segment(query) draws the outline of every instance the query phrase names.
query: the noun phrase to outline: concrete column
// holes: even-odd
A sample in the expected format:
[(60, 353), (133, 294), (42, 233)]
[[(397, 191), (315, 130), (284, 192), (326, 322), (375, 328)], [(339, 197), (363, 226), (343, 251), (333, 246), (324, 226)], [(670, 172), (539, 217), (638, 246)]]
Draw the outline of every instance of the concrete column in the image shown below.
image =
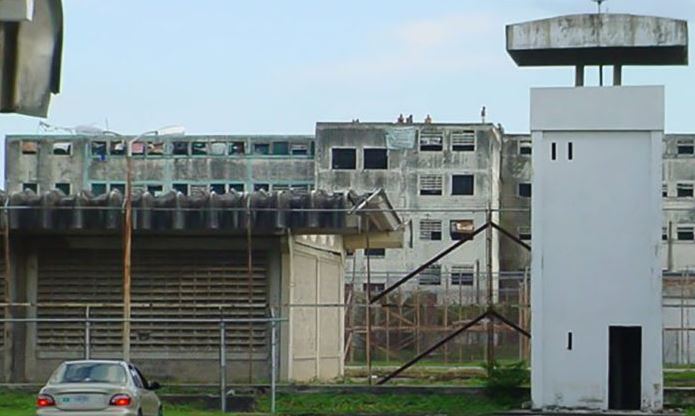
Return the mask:
[(575, 85), (576, 87), (580, 87), (584, 86), (584, 79), (585, 69), (583, 65), (577, 65), (575, 68)]
[[(24, 352), (25, 378), (31, 381), (36, 381), (33, 376), (36, 374), (37, 354), (37, 344), (38, 340), (37, 333), (37, 323), (27, 323), (26, 327)], [(35, 250), (27, 253), (25, 265), (25, 276), (26, 302), (36, 305), (38, 299), (38, 256)], [(33, 306), (26, 308), (26, 318), (37, 318), (37, 307)]]
[(613, 85), (616, 86), (621, 86), (622, 84), (622, 65), (615, 65), (613, 68)]

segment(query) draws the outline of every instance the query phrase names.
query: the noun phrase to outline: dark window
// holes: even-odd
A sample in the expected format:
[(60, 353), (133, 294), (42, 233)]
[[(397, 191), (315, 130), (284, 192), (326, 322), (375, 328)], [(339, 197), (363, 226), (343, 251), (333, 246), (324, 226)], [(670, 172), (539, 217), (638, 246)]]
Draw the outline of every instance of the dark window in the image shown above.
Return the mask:
[(91, 186), (91, 191), (94, 196), (105, 194), (107, 190), (107, 186), (106, 183), (92, 183)]
[(232, 155), (241, 155), (245, 154), (245, 143), (240, 141), (236, 141), (238, 142), (234, 142), (230, 143), (229, 148), (229, 154)]
[(363, 158), (364, 156), (364, 169), (388, 169), (388, 158), (387, 149), (378, 149), (368, 148), (364, 150)]
[(310, 147), (306, 144), (300, 143), (294, 143), (290, 145), (290, 151), (292, 155), (307, 155), (308, 153), (308, 147)]
[(450, 220), (450, 236), (452, 240), (460, 240), (465, 238), (473, 234), (474, 230), (474, 225), (473, 220), (466, 219), (468, 220)]
[(677, 153), (680, 155), (691, 155), (695, 154), (695, 146), (693, 140), (679, 140), (677, 143)]
[(25, 190), (30, 190), (34, 192), (34, 193), (38, 193), (38, 185), (35, 183), (25, 183), (22, 185), (22, 189)]
[(267, 155), (270, 153), (270, 144), (268, 143), (254, 143), (253, 146), (253, 152), (254, 154)]
[(272, 154), (277, 155), (288, 155), (289, 153), (289, 143), (287, 142), (273, 142), (272, 145)]
[(192, 151), (192, 155), (207, 155), (208, 153), (208, 143), (203, 141), (195, 141), (191, 143)]
[(440, 220), (420, 220), (420, 240), (427, 240), (438, 241), (442, 239), (442, 224)]
[(95, 141), (91, 142), (91, 154), (98, 157), (103, 159), (107, 153), (107, 143), (104, 141)]
[(341, 169), (345, 170), (356, 169), (356, 150), (353, 148), (332, 148), (332, 169), (341, 170)]
[(420, 175), (420, 187), (419, 191), (420, 195), (442, 195), (442, 175)]
[(668, 198), (668, 184), (664, 183), (663, 185), (662, 183), (662, 197), (666, 198), (667, 196)]
[(460, 151), (471, 152), (475, 151), (475, 133), (472, 131), (469, 132), (455, 133), (451, 136), (452, 151)]
[(110, 154), (113, 155), (124, 155), (125, 153), (125, 142), (121, 140), (115, 140), (110, 142)]
[(518, 230), (518, 238), (521, 240), (525, 241), (529, 241), (532, 239), (530, 227), (519, 227)]
[(568, 160), (573, 160), (573, 144), (572, 142), (568, 142)]
[(71, 188), (70, 183), (56, 183), (54, 188), (62, 192), (66, 195), (70, 195)]
[(463, 266), (452, 266), (450, 274), (451, 280), (451, 285), (472, 286), (474, 281), (474, 269), (472, 265), (465, 265)]
[(53, 144), (53, 154), (56, 155), (71, 155), (72, 144), (69, 142), (57, 142)]
[(452, 175), (452, 195), (474, 195), (474, 175)]
[(125, 195), (125, 184), (110, 184), (110, 191), (117, 190), (123, 195)]
[(677, 197), (682, 198), (689, 197), (693, 197), (694, 193), (693, 192), (693, 184), (689, 183), (678, 183), (677, 186)]
[(187, 142), (173, 142), (173, 147), (172, 151), (173, 155), (189, 155), (189, 143)]
[(210, 184), (210, 190), (211, 192), (215, 192), (217, 194), (223, 194), (226, 192), (225, 189), (225, 184), (221, 183)]
[(668, 239), (668, 232), (667, 227), (662, 227), (662, 241), (667, 241)]
[(267, 192), (270, 188), (270, 185), (267, 183), (257, 183), (255, 184), (254, 185), (254, 191), (259, 191), (263, 190)]
[(529, 198), (532, 196), (532, 190), (531, 183), (519, 183), (518, 186), (518, 194), (520, 197)]
[(694, 227), (692, 226), (678, 226), (677, 229), (677, 239), (683, 241), (690, 241), (694, 239)]
[(38, 152), (38, 142), (34, 141), (22, 141), (21, 144), (21, 148), (22, 154), (37, 154)]
[(433, 135), (420, 135), (420, 151), (443, 151), (443, 137), (440, 135), (431, 136)]
[(420, 273), (418, 281), (420, 285), (434, 285), (436, 286), (441, 285), (441, 265), (432, 265)]
[(161, 185), (147, 185), (147, 192), (148, 192), (154, 196), (157, 196), (161, 194), (163, 190), (163, 186)]
[(551, 160), (556, 160), (557, 146), (557, 145), (554, 141), (551, 145)]
[(173, 185), (172, 183), (172, 188), (175, 192), (179, 192), (183, 194), (184, 195), (188, 195), (188, 184), (182, 183), (174, 183)]
[(385, 249), (383, 248), (371, 248), (369, 249), (365, 249), (364, 254), (365, 252), (365, 256), (374, 257), (385, 257)]
[(519, 141), (518, 153), (521, 155), (531, 155), (532, 153), (532, 142), (529, 140), (523, 140)]
[(229, 190), (231, 191), (233, 190), (239, 192), (244, 192), (245, 188), (245, 185), (242, 183), (232, 183), (234, 184), (229, 184)]

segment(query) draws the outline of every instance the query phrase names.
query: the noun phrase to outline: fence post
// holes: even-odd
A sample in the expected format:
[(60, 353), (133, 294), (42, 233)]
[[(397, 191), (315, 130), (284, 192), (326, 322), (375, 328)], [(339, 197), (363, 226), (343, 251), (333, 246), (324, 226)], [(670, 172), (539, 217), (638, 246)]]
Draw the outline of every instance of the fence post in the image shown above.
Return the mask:
[(90, 307), (88, 304), (85, 308), (85, 316), (84, 339), (84, 359), (89, 361), (91, 354), (91, 332), (90, 311)]
[(226, 331), (224, 317), (220, 317), (220, 340), (219, 353), (220, 381), (220, 408), (222, 413), (226, 413), (227, 404), (226, 391)]
[(271, 413), (275, 415), (276, 409), (276, 384), (277, 362), (277, 332), (276, 334), (277, 326), (277, 322), (275, 321), (276, 315), (273, 307), (270, 310), (272, 322), (271, 320)]

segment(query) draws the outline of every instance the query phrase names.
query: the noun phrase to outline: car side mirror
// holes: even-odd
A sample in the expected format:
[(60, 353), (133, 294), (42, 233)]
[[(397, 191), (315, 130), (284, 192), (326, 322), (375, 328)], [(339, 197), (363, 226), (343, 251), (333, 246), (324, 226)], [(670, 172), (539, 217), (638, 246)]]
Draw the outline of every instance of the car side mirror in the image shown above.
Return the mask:
[(148, 387), (150, 391), (151, 390), (157, 390), (161, 388), (161, 386), (159, 382), (155, 381), (151, 382), (150, 382)]

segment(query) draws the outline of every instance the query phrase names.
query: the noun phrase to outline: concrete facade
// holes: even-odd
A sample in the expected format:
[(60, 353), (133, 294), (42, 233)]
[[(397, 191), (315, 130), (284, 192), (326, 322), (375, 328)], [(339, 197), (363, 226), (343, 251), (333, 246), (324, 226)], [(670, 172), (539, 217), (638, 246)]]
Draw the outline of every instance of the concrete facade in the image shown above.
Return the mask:
[[(460, 123), (408, 124), (380, 123), (316, 123), (316, 186), (331, 190), (353, 189), (363, 191), (383, 188), (406, 225), (405, 248), (370, 254), (370, 266), (373, 285), (382, 288), (391, 284), (408, 272), (416, 268), (458, 240), (460, 236), (452, 232), (452, 221), (460, 221), (462, 233), (471, 232), (487, 222), (485, 209), (492, 208), (492, 219), (497, 222), (499, 217), (498, 209), (500, 202), (500, 156), (502, 141), (500, 129), (491, 124)], [(412, 288), (418, 285), (435, 292), (447, 286), (464, 286), (468, 303), (474, 303), (484, 295), (487, 260), (485, 236), (480, 236), (442, 259), (436, 266), (410, 281), (407, 285)], [(367, 268), (364, 253), (359, 251), (348, 262), (347, 276), (356, 275), (363, 283)], [(499, 243), (497, 233), (493, 233), (491, 263), (495, 290), (499, 269)], [(340, 166), (335, 159), (344, 154), (340, 152), (345, 152), (353, 158), (347, 166)], [(386, 158), (373, 165), (372, 156), (379, 151)], [(470, 181), (468, 189), (459, 188), (461, 178)]]
[[(311, 190), (314, 183), (313, 136), (250, 136), (216, 135), (160, 139), (149, 137), (133, 145), (133, 183), (135, 188), (148, 189), (154, 195), (175, 189), (192, 195), (196, 190), (215, 190), (218, 194), (234, 189), (238, 191), (277, 190), (293, 188)], [(90, 137), (74, 135), (56, 136), (11, 135), (6, 137), (6, 191), (15, 192), (28, 188), (40, 193), (58, 187), (73, 194), (85, 191), (101, 194), (116, 188), (124, 190), (126, 174), (126, 164), (124, 139), (108, 136), (94, 136)]]
[[(662, 348), (662, 299), (660, 257), (661, 198), (659, 194), (664, 118), (664, 92), (662, 87), (615, 87), (611, 88), (560, 88), (531, 90), (531, 126), (533, 142), (534, 189), (532, 219), (534, 234), (534, 252), (532, 260), (532, 399), (534, 408), (575, 408), (656, 411), (663, 407)], [(615, 102), (609, 120), (595, 103)]]

